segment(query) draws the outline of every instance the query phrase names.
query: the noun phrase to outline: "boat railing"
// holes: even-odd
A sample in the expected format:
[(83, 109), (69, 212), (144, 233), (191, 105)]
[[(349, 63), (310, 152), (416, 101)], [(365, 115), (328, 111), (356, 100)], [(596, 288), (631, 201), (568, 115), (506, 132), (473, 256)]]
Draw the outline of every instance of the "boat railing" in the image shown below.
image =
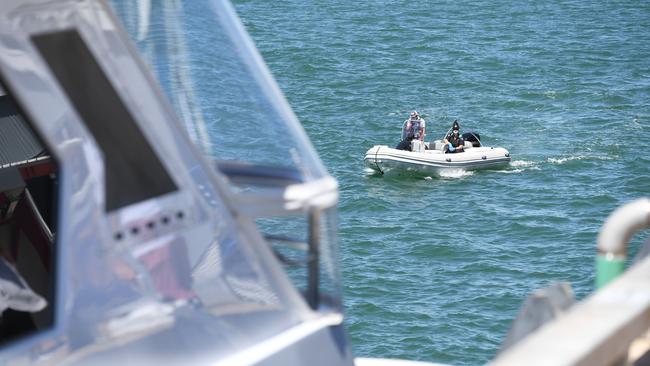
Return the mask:
[(608, 218), (598, 236), (598, 240), (597, 244), (598, 250), (596, 287), (601, 288), (618, 276), (623, 273), (627, 250), (627, 245), (632, 236), (639, 230), (650, 227), (650, 199), (645, 198), (637, 200), (621, 207), (614, 211)]
[(284, 216), (294, 214), (305, 214), (307, 219), (307, 239), (304, 240), (282, 235), (273, 235), (265, 234), (265, 239), (270, 243), (278, 243), (298, 251), (307, 252), (299, 259), (289, 258), (277, 250), (273, 250), (279, 261), (288, 267), (305, 266), (307, 270), (307, 286), (304, 295), (311, 308), (318, 309), (321, 296), (319, 289), (320, 278), (321, 226), (321, 216), (324, 211), (335, 206), (338, 200), (338, 184), (332, 177), (328, 176), (307, 182), (298, 170), (285, 167), (273, 167), (254, 164), (234, 162), (216, 162), (216, 168), (228, 178), (236, 186), (249, 188), (233, 194), (234, 204), (238, 212), (254, 219), (258, 218)]
[(305, 181), (302, 174), (296, 169), (283, 167), (274, 167), (254, 164), (233, 162), (215, 162), (215, 167), (231, 181), (233, 185), (252, 188), (243, 192), (234, 192), (233, 197), (239, 213), (252, 217), (270, 217), (324, 210), (335, 206), (338, 201), (338, 182), (330, 176)]

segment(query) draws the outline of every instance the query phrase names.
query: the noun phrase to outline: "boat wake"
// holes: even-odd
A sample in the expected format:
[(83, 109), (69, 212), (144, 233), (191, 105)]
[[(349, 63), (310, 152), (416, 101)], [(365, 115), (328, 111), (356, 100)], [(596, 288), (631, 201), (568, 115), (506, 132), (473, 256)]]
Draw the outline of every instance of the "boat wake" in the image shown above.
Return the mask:
[(461, 178), (469, 176), (471, 176), (475, 173), (473, 171), (469, 171), (461, 169), (443, 169), (439, 171), (439, 176), (443, 178)]
[(577, 155), (573, 155), (571, 156), (560, 157), (556, 158), (552, 157), (547, 159), (547, 163), (556, 164), (560, 165), (570, 161), (589, 160), (611, 160), (616, 158), (612, 156), (597, 156)]
[(557, 165), (563, 164), (569, 161), (580, 160), (582, 160), (586, 158), (585, 156), (567, 156), (569, 157), (555, 158), (549, 158), (548, 157), (547, 162), (554, 164), (559, 164)]
[(525, 171), (525, 169), (513, 169), (511, 170), (502, 170), (498, 171), (499, 173), (508, 174), (512, 174), (521, 173)]
[(515, 160), (517, 161), (512, 161), (510, 164), (511, 167), (519, 168), (523, 168), (532, 167), (536, 166), (538, 164), (536, 162), (520, 160)]
[(520, 160), (515, 160), (517, 161), (512, 161), (506, 169), (498, 170), (497, 172), (505, 174), (515, 174), (524, 172), (528, 170), (540, 170), (539, 165), (538, 167), (539, 162)]

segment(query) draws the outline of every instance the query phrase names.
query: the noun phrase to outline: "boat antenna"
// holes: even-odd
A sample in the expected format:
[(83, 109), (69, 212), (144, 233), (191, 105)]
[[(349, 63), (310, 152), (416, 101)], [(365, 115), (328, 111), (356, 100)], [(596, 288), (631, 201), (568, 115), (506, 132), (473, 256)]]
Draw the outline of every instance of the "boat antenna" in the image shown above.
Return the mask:
[(451, 126), (446, 133), (444, 135), (442, 140), (444, 140), (452, 129)]
[(452, 129), (454, 125), (457, 121), (457, 119), (455, 119), (451, 126), (444, 135), (442, 140), (444, 140), (449, 133)]

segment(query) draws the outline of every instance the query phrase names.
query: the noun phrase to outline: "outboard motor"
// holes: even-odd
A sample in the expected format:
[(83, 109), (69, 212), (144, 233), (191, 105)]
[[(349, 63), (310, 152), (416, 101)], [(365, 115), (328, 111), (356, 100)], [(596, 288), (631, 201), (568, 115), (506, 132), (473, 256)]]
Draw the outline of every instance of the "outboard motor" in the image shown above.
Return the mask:
[(464, 133), (463, 132), (462, 137), (465, 141), (469, 141), (472, 143), (473, 147), (481, 147), (480, 136), (478, 133), (470, 131), (471, 132)]

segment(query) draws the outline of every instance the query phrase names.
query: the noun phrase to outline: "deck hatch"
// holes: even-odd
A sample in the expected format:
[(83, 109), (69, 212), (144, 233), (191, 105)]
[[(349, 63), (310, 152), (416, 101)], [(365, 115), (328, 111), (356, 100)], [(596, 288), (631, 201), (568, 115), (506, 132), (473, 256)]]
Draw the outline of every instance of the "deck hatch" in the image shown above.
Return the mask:
[(32, 41), (46, 62), (84, 123), (93, 135), (103, 153), (105, 161), (106, 208), (108, 212), (151, 198), (175, 191), (177, 187), (138, 126), (113, 86), (82, 38), (75, 29), (59, 31), (31, 36)]

